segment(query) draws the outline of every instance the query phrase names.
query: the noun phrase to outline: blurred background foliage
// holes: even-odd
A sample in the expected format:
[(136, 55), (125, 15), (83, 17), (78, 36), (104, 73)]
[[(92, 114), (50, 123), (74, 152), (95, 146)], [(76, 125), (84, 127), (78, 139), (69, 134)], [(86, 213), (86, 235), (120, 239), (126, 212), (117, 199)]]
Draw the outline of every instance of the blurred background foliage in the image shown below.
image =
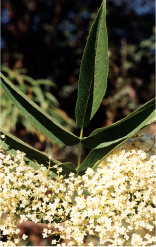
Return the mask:
[[(75, 128), (75, 108), (77, 97), (77, 84), (82, 56), (90, 28), (101, 3), (101, 0), (10, 0), (2, 0), (1, 20), (2, 24), (1, 49), (2, 55), (2, 70), (9, 79), (38, 104), (41, 108), (46, 110), (50, 115), (54, 117), (63, 125), (79, 136), (79, 130)], [(155, 48), (155, 0), (107, 0), (107, 18), (109, 57), (110, 64), (109, 69), (107, 92), (97, 113), (91, 122), (90, 126), (84, 129), (84, 136), (88, 135), (96, 128), (102, 127), (113, 123), (124, 117), (149, 100), (153, 98), (155, 93), (154, 72)], [(11, 130), (15, 135), (32, 145), (41, 150), (45, 150), (48, 141), (26, 121), (12, 105), (2, 93), (2, 124), (7, 130)], [(53, 152), (58, 154), (58, 146), (53, 144)], [(70, 152), (67, 147), (65, 153)], [(36, 133), (37, 137), (31, 136)]]

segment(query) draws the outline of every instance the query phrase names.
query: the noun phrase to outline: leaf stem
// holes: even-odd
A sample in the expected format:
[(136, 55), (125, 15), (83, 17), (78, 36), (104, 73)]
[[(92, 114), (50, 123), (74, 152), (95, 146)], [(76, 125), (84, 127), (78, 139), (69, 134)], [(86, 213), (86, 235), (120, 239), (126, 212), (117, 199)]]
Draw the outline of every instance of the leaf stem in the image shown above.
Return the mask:
[[(81, 156), (82, 144), (83, 143), (79, 142), (79, 146), (78, 159), (78, 167), (77, 168), (80, 166), (81, 162)], [(82, 138), (83, 134), (83, 129), (81, 129), (80, 136), (80, 140)]]

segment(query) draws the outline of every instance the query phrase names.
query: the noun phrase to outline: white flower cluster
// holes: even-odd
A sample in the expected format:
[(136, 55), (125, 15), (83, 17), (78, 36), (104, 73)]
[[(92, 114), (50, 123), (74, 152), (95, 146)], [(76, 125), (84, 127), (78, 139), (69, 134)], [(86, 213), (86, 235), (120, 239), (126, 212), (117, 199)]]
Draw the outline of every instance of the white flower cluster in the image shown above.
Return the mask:
[[(2, 152), (0, 156), (1, 175), (1, 213), (5, 215), (2, 219), (1, 224), (1, 228), (3, 235), (7, 235), (8, 239), (7, 243), (0, 242), (4, 246), (17, 246), (21, 239), (16, 235), (20, 232), (16, 225), (18, 220), (21, 223), (28, 220), (37, 223), (46, 223), (47, 225), (43, 232), (43, 238), (53, 235), (59, 234), (61, 239), (68, 239), (68, 246), (79, 246), (86, 245), (86, 236), (91, 235), (99, 237), (99, 245), (105, 245), (122, 246), (126, 245), (139, 246), (154, 245), (156, 240), (154, 236), (154, 231), (156, 208), (155, 190), (156, 184), (155, 178), (156, 164), (156, 155), (149, 156), (145, 151), (137, 149), (131, 143), (115, 151), (108, 157), (106, 161), (102, 161), (95, 172), (90, 167), (82, 177), (71, 173), (66, 180), (60, 174), (55, 180), (48, 177), (48, 169), (42, 166), (36, 171), (26, 165), (23, 158), (24, 154), (18, 151), (16, 157), (13, 158), (9, 155)], [(52, 244), (59, 246), (64, 245), (53, 239)], [(90, 242), (88, 246), (93, 246), (94, 242)], [(24, 241), (27, 237), (24, 233), (23, 237)], [(65, 222), (63, 226), (60, 222)], [(87, 196), (83, 194), (88, 192)], [(56, 229), (52, 231), (52, 227)]]

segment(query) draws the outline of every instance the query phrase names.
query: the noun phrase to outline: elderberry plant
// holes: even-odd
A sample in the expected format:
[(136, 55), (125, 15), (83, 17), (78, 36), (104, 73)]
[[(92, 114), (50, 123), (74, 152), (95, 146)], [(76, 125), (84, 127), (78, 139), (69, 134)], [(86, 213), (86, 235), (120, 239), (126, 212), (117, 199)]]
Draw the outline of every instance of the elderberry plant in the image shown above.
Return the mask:
[[(48, 156), (1, 129), (1, 147), (2, 151), (0, 155), (1, 177), (1, 211), (5, 216), (1, 223), (1, 229), (7, 238), (6, 244), (0, 242), (1, 246), (14, 246), (19, 244), (21, 239), (26, 240), (28, 236), (24, 234), (19, 236), (20, 232), (19, 225), (28, 220), (36, 224), (42, 223), (46, 226), (43, 230), (43, 238), (57, 234), (65, 241), (61, 246), (84, 245), (94, 246), (94, 242), (87, 242), (86, 235), (98, 236), (100, 245), (114, 244), (114, 246), (133, 245), (144, 246), (148, 244), (153, 244), (156, 240), (152, 233), (156, 222), (154, 218), (155, 213), (155, 181), (154, 174), (156, 155), (149, 155), (150, 148), (138, 148), (132, 143), (126, 144), (127, 140), (143, 128), (155, 121), (155, 99), (151, 100), (123, 119), (107, 127), (96, 129), (87, 137), (83, 137), (83, 129), (88, 126), (91, 120), (98, 109), (106, 91), (108, 70), (108, 45), (106, 23), (106, 0), (103, 0), (96, 18), (91, 28), (83, 55), (78, 85), (78, 95), (76, 107), (76, 123), (80, 130), (80, 137), (76, 136), (51, 117), (14, 85), (1, 73), (1, 87), (18, 110), (38, 129), (53, 141), (68, 146), (79, 144), (77, 168), (70, 162), (63, 163)], [(91, 150), (85, 160), (81, 163), (81, 151), (82, 145)], [(54, 239), (51, 243), (61, 245)], [(146, 230), (146, 234), (142, 235), (141, 230)], [(117, 148), (122, 145), (122, 149)]]

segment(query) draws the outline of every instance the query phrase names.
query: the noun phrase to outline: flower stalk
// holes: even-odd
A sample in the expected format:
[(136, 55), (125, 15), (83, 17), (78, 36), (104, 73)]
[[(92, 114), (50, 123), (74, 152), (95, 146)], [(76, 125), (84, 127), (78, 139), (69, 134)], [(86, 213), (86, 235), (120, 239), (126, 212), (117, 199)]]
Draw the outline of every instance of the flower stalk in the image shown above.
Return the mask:
[[(82, 144), (80, 140), (79, 144), (79, 148), (78, 157), (78, 162), (77, 169), (81, 164), (81, 156), (82, 148)], [(80, 133), (80, 139), (82, 139), (83, 135), (83, 128)]]

